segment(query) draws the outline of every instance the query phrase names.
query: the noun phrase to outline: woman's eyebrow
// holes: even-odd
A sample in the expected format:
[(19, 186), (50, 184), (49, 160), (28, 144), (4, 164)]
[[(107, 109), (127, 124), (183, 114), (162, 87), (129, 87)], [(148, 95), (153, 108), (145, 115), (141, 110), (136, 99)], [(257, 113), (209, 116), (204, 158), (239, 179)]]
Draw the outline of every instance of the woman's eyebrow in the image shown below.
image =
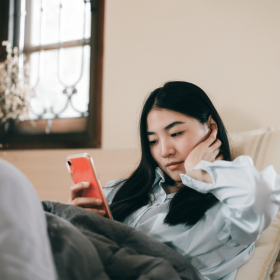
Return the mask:
[[(175, 126), (176, 125), (183, 124), (186, 122), (176, 121), (168, 125), (164, 128), (164, 130), (168, 130)], [(156, 133), (152, 132), (149, 132), (148, 130), (147, 135), (153, 135)]]
[(175, 126), (176, 125), (183, 124), (186, 122), (176, 121), (168, 125), (163, 129), (168, 130)]
[(149, 136), (150, 135), (154, 135), (156, 133), (152, 132), (149, 132), (148, 130), (147, 135)]

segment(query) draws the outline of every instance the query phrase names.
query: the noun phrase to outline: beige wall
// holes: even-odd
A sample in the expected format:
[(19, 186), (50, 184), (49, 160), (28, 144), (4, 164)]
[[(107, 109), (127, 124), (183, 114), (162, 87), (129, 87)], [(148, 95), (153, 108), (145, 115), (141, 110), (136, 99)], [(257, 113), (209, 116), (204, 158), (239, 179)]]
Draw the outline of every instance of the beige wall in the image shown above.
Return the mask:
[(33, 150), (11, 151), (0, 151), (0, 158), (11, 163), (23, 172), (30, 181), (36, 190), (38, 195), (41, 200), (55, 200), (63, 202), (67, 202), (70, 195), (70, 188), (73, 184), (66, 167), (65, 160), (68, 155), (77, 154), (87, 152), (93, 159), (102, 185), (104, 186), (108, 181), (121, 178), (126, 178), (136, 167), (139, 161), (140, 154), (139, 151), (133, 150), (115, 150), (106, 151), (98, 149), (77, 149), (65, 150)]
[(165, 82), (171, 80), (184, 80), (192, 82), (203, 88), (210, 96), (224, 120), (229, 131), (236, 132), (243, 131), (280, 124), (280, 0), (265, 1), (251, 0), (141, 0), (136, 1), (126, 0), (106, 0), (105, 27), (104, 95), (103, 108), (103, 149), (115, 149), (138, 148), (137, 123), (143, 100), (148, 93)]

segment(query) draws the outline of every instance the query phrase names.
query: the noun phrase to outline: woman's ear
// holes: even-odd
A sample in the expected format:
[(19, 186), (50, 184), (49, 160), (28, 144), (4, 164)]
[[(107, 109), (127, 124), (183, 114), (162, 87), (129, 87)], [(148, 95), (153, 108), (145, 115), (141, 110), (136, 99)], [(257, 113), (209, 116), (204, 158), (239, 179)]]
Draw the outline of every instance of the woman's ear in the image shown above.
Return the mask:
[(212, 116), (210, 115), (207, 122), (207, 125), (210, 130), (211, 131), (215, 129), (218, 129), (217, 123), (213, 120)]

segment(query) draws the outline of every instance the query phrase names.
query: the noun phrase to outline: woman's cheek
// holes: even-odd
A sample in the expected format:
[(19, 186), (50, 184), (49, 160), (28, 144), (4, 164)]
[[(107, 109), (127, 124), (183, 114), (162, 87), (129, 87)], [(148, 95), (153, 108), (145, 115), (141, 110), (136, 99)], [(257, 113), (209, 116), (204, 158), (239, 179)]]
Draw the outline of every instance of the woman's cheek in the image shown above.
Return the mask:
[(190, 141), (182, 141), (181, 145), (180, 143), (181, 150), (180, 148), (181, 152), (179, 152), (183, 155), (184, 159), (186, 159), (190, 153), (195, 147), (196, 146), (195, 143), (191, 143)]
[(150, 151), (152, 156), (155, 161), (159, 164), (159, 158), (158, 154), (159, 154), (158, 150), (156, 146), (150, 146)]

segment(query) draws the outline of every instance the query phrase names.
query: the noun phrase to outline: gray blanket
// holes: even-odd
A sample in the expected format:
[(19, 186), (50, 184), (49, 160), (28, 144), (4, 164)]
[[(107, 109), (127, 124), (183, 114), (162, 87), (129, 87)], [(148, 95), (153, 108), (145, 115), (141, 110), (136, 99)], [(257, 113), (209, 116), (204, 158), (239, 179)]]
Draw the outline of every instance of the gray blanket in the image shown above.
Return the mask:
[(204, 279), (199, 273), (187, 260), (172, 249), (123, 224), (103, 217), (99, 215), (78, 207), (51, 201), (43, 201), (43, 206), (46, 214), (49, 236), (52, 248), (54, 260), (60, 280), (90, 280), (94, 279), (101, 280), (171, 280), (175, 279), (194, 280), (200, 280)]

